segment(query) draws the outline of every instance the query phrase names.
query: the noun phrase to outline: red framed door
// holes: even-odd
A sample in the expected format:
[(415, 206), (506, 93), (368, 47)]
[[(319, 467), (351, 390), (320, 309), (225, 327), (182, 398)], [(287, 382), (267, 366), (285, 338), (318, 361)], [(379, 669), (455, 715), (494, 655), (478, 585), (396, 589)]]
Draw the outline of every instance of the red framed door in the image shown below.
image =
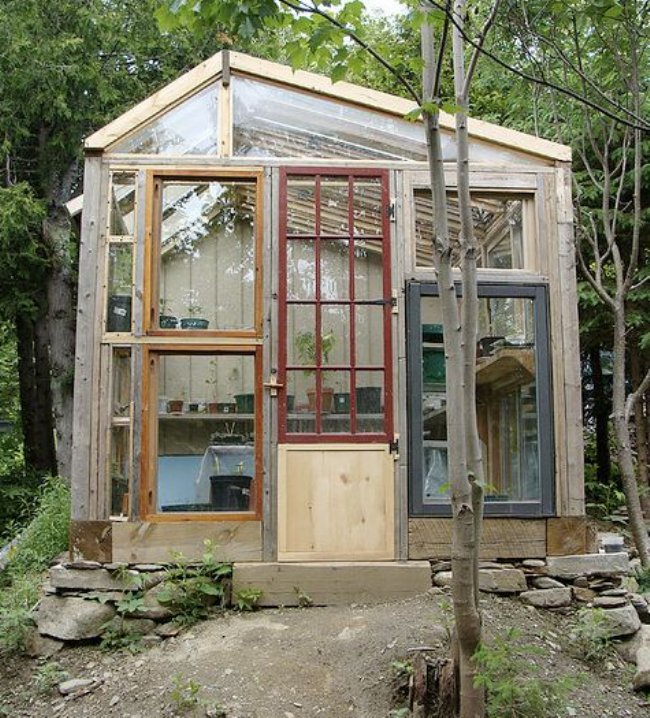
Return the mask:
[(291, 168), (282, 170), (280, 186), (279, 378), (279, 443), (389, 443), (393, 438), (393, 410), (391, 314), (392, 308), (388, 171), (383, 170)]

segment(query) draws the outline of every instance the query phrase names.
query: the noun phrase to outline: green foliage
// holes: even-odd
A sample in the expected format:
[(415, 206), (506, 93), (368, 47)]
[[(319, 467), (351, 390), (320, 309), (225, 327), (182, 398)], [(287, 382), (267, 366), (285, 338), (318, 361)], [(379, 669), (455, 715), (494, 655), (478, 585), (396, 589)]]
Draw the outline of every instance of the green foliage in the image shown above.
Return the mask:
[(568, 635), (567, 650), (575, 657), (591, 664), (598, 664), (607, 658), (610, 653), (610, 642), (606, 628), (606, 612), (601, 608), (585, 608), (579, 610), (576, 615), (575, 622)]
[[(317, 356), (316, 338), (313, 332), (307, 331), (302, 331), (295, 334), (294, 342), (298, 356), (302, 363), (315, 365)], [(323, 363), (328, 363), (330, 354), (336, 343), (336, 337), (333, 330), (332, 329), (322, 334), (320, 345), (322, 360)]]
[(408, 679), (413, 673), (413, 665), (411, 661), (405, 660), (396, 660), (391, 663), (391, 668), (394, 674), (398, 680)]
[(487, 694), (486, 711), (487, 718), (556, 718), (564, 708), (566, 696), (572, 684), (568, 679), (545, 679), (538, 676), (538, 668), (532, 657), (541, 655), (540, 650), (532, 646), (523, 644), (519, 641), (520, 633), (515, 629), (509, 629), (504, 637), (497, 636), (491, 645), (482, 644), (474, 655), (477, 668), (476, 685), (485, 689)]
[(638, 566), (634, 573), (634, 577), (638, 583), (639, 593), (643, 594), (649, 592), (650, 592), (650, 567), (646, 567)]
[(200, 697), (201, 685), (191, 678), (186, 678), (180, 673), (176, 673), (173, 678), (173, 685), (170, 696), (176, 710), (181, 713), (186, 712), (198, 705), (200, 701)]
[(69, 678), (68, 672), (62, 669), (60, 665), (54, 661), (47, 661), (38, 665), (34, 675), (34, 682), (39, 693), (46, 694), (50, 693), (59, 683)]
[(125, 650), (133, 654), (137, 654), (143, 650), (142, 639), (142, 634), (129, 631), (125, 628), (123, 621), (118, 627), (109, 627), (105, 628), (102, 634), (100, 645), (102, 651), (109, 652)]
[(68, 486), (60, 478), (50, 478), (38, 493), (35, 515), (22, 534), (18, 544), (11, 554), (9, 565), (1, 577), (0, 592), (0, 655), (10, 653), (22, 649), (26, 635), (31, 625), (31, 612), (39, 599), (41, 582), (41, 573), (53, 558), (67, 548), (70, 498)]
[(293, 589), (296, 594), (298, 602), (298, 606), (301, 608), (308, 608), (313, 606), (314, 602), (311, 596), (305, 592), (301, 590), (299, 586), (294, 586)]
[(256, 609), (263, 594), (262, 589), (252, 588), (247, 589), (241, 589), (235, 593), (234, 608), (239, 611), (245, 612), (257, 610)]
[(165, 570), (167, 574), (162, 589), (157, 595), (157, 600), (163, 605), (167, 606), (176, 614), (175, 621), (184, 625), (190, 625), (207, 617), (213, 605), (223, 606), (225, 594), (224, 582), (232, 576), (232, 564), (215, 561), (214, 555), (214, 545), (208, 539), (204, 543), (205, 548), (200, 564), (190, 564), (178, 553), (174, 554), (174, 563)]

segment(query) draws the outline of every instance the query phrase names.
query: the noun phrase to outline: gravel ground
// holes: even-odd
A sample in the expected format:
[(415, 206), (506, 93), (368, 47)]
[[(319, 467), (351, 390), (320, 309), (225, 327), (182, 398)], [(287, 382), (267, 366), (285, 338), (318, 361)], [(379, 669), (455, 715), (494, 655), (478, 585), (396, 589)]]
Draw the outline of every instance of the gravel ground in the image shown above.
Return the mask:
[[(219, 715), (213, 706), (219, 705), (227, 718), (290, 718), (359, 716), (366, 718), (384, 718), (391, 709), (393, 661), (404, 658), (411, 647), (438, 646), (444, 655), (446, 597), (428, 594), (411, 600), (368, 606), (265, 610), (249, 614), (226, 614), (195, 626), (176, 637), (136, 655), (123, 652), (106, 654), (91, 646), (63, 650), (52, 660), (72, 678), (97, 678), (95, 689), (75, 698), (62, 698), (55, 689), (48, 693), (38, 692), (39, 678), (49, 671), (42, 660), (18, 659), (0, 665), (0, 715), (40, 718), (56, 716), (83, 717), (153, 718), (183, 713), (188, 716)], [(564, 645), (571, 617), (527, 608), (515, 599), (488, 596), (483, 599), (484, 622), (488, 636), (516, 625), (526, 642), (544, 649), (544, 655), (534, 657), (539, 675), (547, 677), (580, 676), (561, 715), (589, 718), (650, 717), (650, 703), (630, 689), (633, 671), (612, 652), (612, 659), (591, 667), (569, 656)], [(196, 687), (195, 703), (180, 712), (177, 685)]]

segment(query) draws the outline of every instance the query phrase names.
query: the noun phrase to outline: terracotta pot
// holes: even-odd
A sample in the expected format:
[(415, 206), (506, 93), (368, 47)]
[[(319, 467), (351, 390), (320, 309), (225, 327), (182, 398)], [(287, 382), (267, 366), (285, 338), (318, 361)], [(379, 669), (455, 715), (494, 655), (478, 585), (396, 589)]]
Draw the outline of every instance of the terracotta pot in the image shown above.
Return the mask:
[[(321, 413), (332, 413), (333, 401), (334, 393), (333, 389), (324, 386), (321, 390)], [(311, 413), (316, 411), (316, 390), (307, 391), (308, 401), (308, 409)]]
[(169, 413), (183, 413), (183, 404), (184, 404), (183, 400), (170, 400), (167, 405)]

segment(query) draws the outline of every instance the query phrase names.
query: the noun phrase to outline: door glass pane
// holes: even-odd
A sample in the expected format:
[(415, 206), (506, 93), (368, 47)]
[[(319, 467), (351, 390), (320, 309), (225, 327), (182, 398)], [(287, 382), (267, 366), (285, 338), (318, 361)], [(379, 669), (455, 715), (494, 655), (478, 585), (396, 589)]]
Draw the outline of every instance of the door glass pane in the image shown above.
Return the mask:
[(349, 186), (347, 177), (322, 177), (320, 183), (320, 211), (321, 235), (349, 235)]
[(314, 235), (316, 230), (316, 222), (315, 179), (311, 177), (290, 178), (287, 182), (287, 235)]
[(322, 371), (321, 403), (321, 420), (323, 433), (350, 433), (351, 429), (350, 414), (350, 371)]
[(329, 240), (320, 242), (320, 265), (321, 300), (336, 300), (349, 299), (350, 293), (350, 284), (349, 277), (350, 271), (349, 244), (348, 240)]
[[(486, 476), (486, 502), (538, 502), (541, 497), (537, 393), (537, 374), (533, 299), (520, 297), (482, 297), (479, 301), (479, 324), (476, 369), (478, 426)], [(445, 370), (440, 301), (438, 297), (424, 297), (421, 304), (422, 328), (422, 373), (423, 385), (422, 408), (423, 434), (423, 503), (435, 503), (447, 500), (447, 444)]]
[(255, 184), (251, 182), (227, 181), (205, 181), (195, 182), (170, 180), (163, 183), (159, 283), (159, 325), (160, 329), (217, 330), (250, 329), (254, 327), (256, 204)]
[(354, 234), (365, 236), (379, 236), (383, 234), (382, 211), (382, 187), (380, 178), (355, 179), (354, 186)]
[(230, 512), (253, 510), (252, 496), (254, 489), (255, 465), (255, 384), (254, 357), (249, 355), (186, 354), (184, 355), (159, 355), (157, 393), (158, 420), (157, 425), (157, 512)]
[(350, 305), (323, 305), (321, 309), (321, 359), (322, 366), (333, 365), (350, 365)]
[(317, 349), (315, 337), (315, 324), (316, 311), (314, 305), (292, 304), (287, 306), (287, 364), (290, 366), (294, 365), (315, 367), (317, 363)]
[(218, 84), (212, 84), (126, 138), (111, 147), (110, 152), (164, 155), (217, 155), (219, 146), (218, 117)]
[(108, 248), (107, 306), (106, 327), (106, 332), (131, 332), (132, 305), (132, 269), (133, 245), (129, 243), (109, 243)]
[(355, 267), (355, 297), (356, 301), (369, 300), (378, 300), (384, 298), (383, 266), (383, 245), (381, 241), (371, 240), (357, 240), (354, 245)]
[(299, 240), (295, 239), (287, 242), (287, 299), (294, 300), (314, 300), (316, 284), (315, 245), (314, 240)]
[(356, 365), (383, 366), (384, 362), (383, 330), (384, 314), (384, 306), (364, 305), (360, 304), (355, 306), (355, 331)]
[(384, 373), (379, 371), (355, 371), (356, 385), (355, 392), (357, 419), (357, 432), (362, 433), (374, 433), (383, 431), (385, 406), (384, 397)]
[(316, 429), (315, 413), (316, 409), (316, 377), (314, 371), (291, 371), (287, 371), (286, 387), (287, 419), (287, 432), (292, 433), (315, 433)]

